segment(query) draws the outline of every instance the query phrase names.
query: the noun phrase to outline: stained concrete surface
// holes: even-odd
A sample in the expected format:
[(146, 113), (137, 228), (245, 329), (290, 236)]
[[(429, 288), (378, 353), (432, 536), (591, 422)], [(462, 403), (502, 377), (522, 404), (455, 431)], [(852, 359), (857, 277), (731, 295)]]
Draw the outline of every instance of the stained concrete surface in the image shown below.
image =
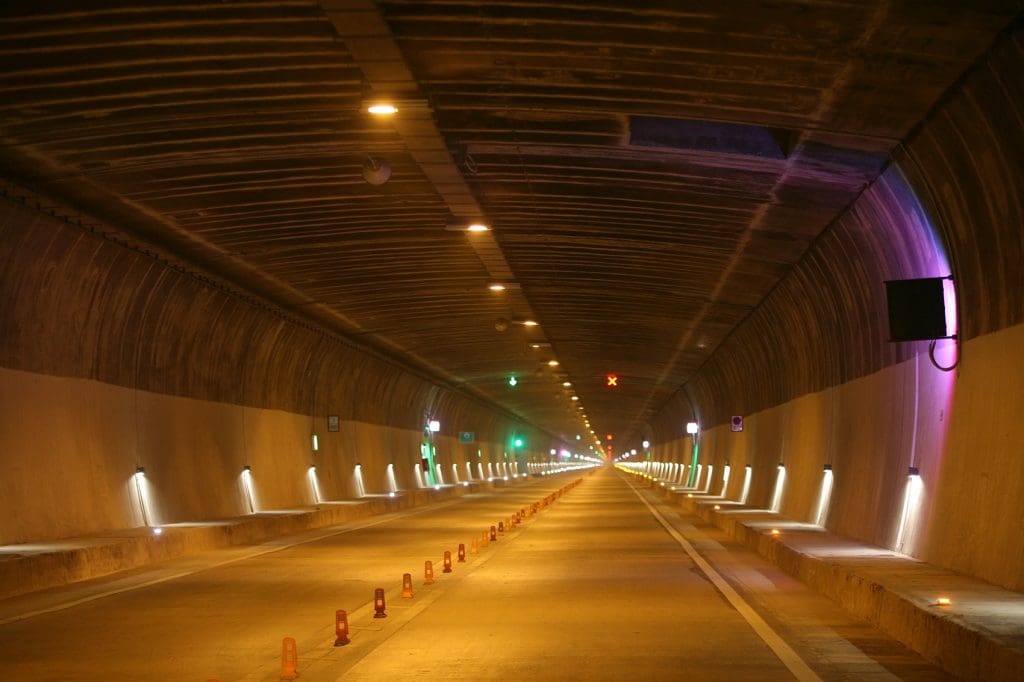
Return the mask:
[[(366, 679), (793, 679), (790, 673), (654, 519), (624, 477), (603, 469), (507, 534), (447, 575), (440, 573), (441, 554), (477, 537), (483, 530), (575, 479), (576, 474), (535, 480), (518, 487), (467, 496), (454, 504), (401, 512), (248, 548), (233, 548), (144, 571), (0, 603), (0, 653), (8, 679), (55, 680), (278, 680), (281, 637), (297, 639), (301, 680)], [(822, 679), (945, 679), (944, 675), (889, 639), (842, 614), (834, 605), (768, 566), (749, 551), (731, 544), (717, 529), (695, 526), (695, 517), (680, 516), (665, 508), (670, 521), (687, 536)], [(119, 581), (124, 591), (12, 622), (17, 615), (75, 600)], [(340, 607), (350, 611), (352, 645), (333, 648), (333, 614)], [(389, 618), (373, 620), (369, 602), (377, 585), (389, 591)], [(427, 558), (438, 564), (436, 584), (422, 586), (422, 565)], [(401, 573), (416, 577), (413, 600), (399, 598)], [(166, 581), (146, 585), (161, 574)]]

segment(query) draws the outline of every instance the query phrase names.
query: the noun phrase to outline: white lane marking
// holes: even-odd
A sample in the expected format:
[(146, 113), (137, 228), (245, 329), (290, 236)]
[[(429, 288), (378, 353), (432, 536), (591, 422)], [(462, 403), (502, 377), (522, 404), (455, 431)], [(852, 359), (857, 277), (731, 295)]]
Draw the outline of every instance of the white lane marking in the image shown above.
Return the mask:
[[(296, 541), (259, 550), (234, 558), (138, 583), (101, 592), (67, 602), (60, 603), (52, 606), (19, 614), (0, 620), (0, 626), (63, 610), (104, 598), (174, 580), (242, 561), (252, 559), (301, 545), (368, 528), (429, 511), (434, 511), (458, 503), (459, 499), (447, 502), (412, 509), (364, 522), (357, 522), (340, 530), (319, 534)], [(268, 543), (277, 542), (271, 539)]]
[(693, 547), (681, 534), (673, 528), (657, 509), (652, 506), (630, 482), (626, 480), (627, 484), (652, 514), (689, 556), (713, 584), (748, 623), (755, 632), (775, 654), (794, 676), (798, 680), (809, 682), (822, 682), (820, 678), (786, 642), (771, 627)]

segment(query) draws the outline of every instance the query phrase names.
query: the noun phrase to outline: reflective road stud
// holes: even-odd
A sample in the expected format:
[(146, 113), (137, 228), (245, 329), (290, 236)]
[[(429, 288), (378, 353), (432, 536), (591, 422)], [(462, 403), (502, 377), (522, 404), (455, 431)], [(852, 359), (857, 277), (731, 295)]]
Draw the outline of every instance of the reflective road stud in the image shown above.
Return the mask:
[(457, 556), (457, 561), (461, 563), (465, 562), (466, 558), (466, 551), (464, 543), (460, 543), (458, 547)]
[(403, 585), (402, 598), (413, 598), (412, 583), (412, 578), (410, 573), (404, 573), (403, 576)]
[(452, 573), (452, 559), (450, 550), (445, 550), (443, 558), (443, 573)]
[(347, 613), (345, 610), (336, 610), (336, 640), (334, 644), (335, 647), (347, 645), (351, 642), (348, 637), (349, 631), (349, 627)]
[(424, 573), (425, 577), (424, 584), (430, 585), (434, 583), (434, 574), (432, 561), (428, 560), (425, 562), (425, 566)]
[(284, 637), (282, 643), (282, 665), (281, 680), (295, 680), (299, 675), (297, 669), (297, 646), (294, 638), (290, 637)]
[(385, 596), (383, 588), (376, 588), (374, 595), (374, 607), (375, 611), (374, 618), (386, 618), (385, 607)]

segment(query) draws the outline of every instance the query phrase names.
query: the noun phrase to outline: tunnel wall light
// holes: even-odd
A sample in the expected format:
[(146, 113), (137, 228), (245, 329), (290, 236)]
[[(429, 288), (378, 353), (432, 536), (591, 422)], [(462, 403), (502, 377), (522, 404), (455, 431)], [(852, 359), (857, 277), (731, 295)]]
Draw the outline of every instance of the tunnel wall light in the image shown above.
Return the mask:
[(777, 476), (771, 500), (770, 511), (777, 513), (780, 511), (786, 476), (786, 468), (784, 464), (780, 463), (777, 469)]
[(248, 505), (249, 513), (256, 513), (256, 501), (252, 471), (250, 465), (245, 465), (242, 470), (241, 474), (241, 478), (245, 499)]
[(357, 463), (354, 468), (353, 477), (353, 481), (355, 496), (357, 498), (361, 498), (366, 496), (366, 491), (361, 464)]
[(823, 469), (822, 480), (814, 522), (818, 526), (825, 526), (827, 518), (833, 486), (833, 473), (831, 464), (826, 464)]
[(314, 432), (311, 436), (311, 445), (313, 453), (319, 451), (319, 442), (318, 435)]
[(428, 424), (429, 431), (432, 433), (438, 433), (441, 429), (441, 425), (439, 420), (430, 420)]
[(145, 471), (142, 466), (138, 466), (132, 477), (137, 497), (140, 515), (144, 526), (150, 527), (154, 525), (151, 514), (151, 506), (149, 496), (149, 487), (145, 475)]
[(913, 531), (923, 496), (923, 484), (918, 467), (910, 465), (908, 472), (904, 493), (904, 498), (896, 534), (895, 551), (904, 552), (904, 548), (913, 541)]
[(316, 465), (311, 465), (308, 470), (308, 477), (311, 489), (313, 494), (314, 504), (320, 504), (322, 500), (317, 474)]
[(386, 468), (386, 482), (389, 495), (393, 497), (397, 491), (398, 487), (395, 475), (393, 463), (389, 463)]
[(739, 504), (746, 505), (748, 500), (750, 490), (752, 475), (752, 466), (748, 464), (745, 466), (744, 479), (739, 500)]
[(699, 426), (697, 422), (691, 422), (686, 423), (686, 433), (692, 435), (697, 434), (699, 430)]

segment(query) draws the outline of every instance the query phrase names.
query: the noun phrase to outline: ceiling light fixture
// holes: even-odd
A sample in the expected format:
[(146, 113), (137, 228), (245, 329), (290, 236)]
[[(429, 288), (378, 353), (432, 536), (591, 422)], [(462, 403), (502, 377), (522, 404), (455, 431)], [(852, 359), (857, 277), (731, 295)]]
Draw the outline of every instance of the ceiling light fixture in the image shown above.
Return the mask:
[(559, 362), (556, 360), (549, 360), (547, 363), (549, 366), (554, 367), (559, 365)]
[(394, 105), (388, 103), (380, 102), (369, 105), (367, 108), (368, 113), (380, 116), (388, 116), (393, 115), (399, 111)]
[(497, 292), (501, 292), (505, 291), (507, 287), (501, 283), (492, 283), (487, 286), (489, 290)]
[(470, 232), (486, 232), (490, 230), (489, 226), (481, 223), (474, 223), (465, 228)]

